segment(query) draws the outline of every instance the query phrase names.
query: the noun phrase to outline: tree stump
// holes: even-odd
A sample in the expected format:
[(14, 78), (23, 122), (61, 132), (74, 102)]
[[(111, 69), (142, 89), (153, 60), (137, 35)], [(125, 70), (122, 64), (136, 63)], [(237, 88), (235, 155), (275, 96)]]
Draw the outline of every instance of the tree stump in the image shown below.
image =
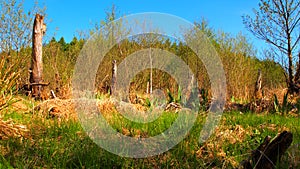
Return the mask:
[(254, 94), (255, 96), (255, 100), (260, 99), (258, 100), (262, 99), (262, 74), (260, 69), (259, 68), (258, 73), (257, 79), (256, 81)]
[[(30, 81), (31, 91), (32, 97), (36, 98), (40, 98), (41, 96), (42, 89), (42, 85), (40, 85), (43, 81), (43, 76), (42, 78), (43, 71), (42, 52), (42, 39), (44, 34), (46, 30), (46, 27), (44, 23), (44, 17), (38, 14), (36, 14), (33, 27), (32, 38), (32, 56), (30, 72)], [(37, 85), (33, 85), (33, 84), (37, 84)]]
[(270, 136), (265, 137), (264, 141), (257, 149), (252, 151), (251, 155), (247, 160), (243, 160), (241, 163), (239, 168), (244, 169), (275, 169), (276, 167), (277, 162), (280, 161), (281, 157), (292, 143), (293, 137), (292, 133), (285, 131), (281, 132), (272, 142)]
[(114, 60), (112, 62), (112, 74), (111, 87), (111, 92), (110, 90), (112, 96), (112, 94), (117, 94), (115, 93), (116, 91), (117, 75), (117, 62), (118, 61)]

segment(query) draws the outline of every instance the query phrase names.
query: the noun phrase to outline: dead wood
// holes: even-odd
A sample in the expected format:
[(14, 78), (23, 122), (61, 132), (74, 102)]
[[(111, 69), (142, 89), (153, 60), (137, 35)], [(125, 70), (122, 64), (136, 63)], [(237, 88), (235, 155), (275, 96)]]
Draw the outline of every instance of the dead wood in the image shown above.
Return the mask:
[(258, 74), (255, 86), (255, 90), (254, 92), (255, 100), (257, 99), (261, 99), (262, 97), (262, 74), (260, 68), (258, 71)]
[(42, 87), (43, 86), (39, 84), (43, 81), (42, 73), (43, 75), (43, 70), (42, 51), (42, 38), (46, 28), (44, 22), (44, 17), (38, 14), (36, 14), (33, 27), (32, 38), (32, 56), (30, 72), (30, 83), (33, 84), (38, 84), (36, 85), (32, 85), (31, 88), (32, 97), (36, 98), (40, 98), (41, 97)]
[(117, 77), (117, 62), (118, 61), (114, 60), (112, 62), (112, 75), (111, 90), (111, 94), (115, 94), (116, 90), (115, 92), (116, 89)]
[(265, 137), (264, 142), (256, 149), (252, 151), (251, 155), (248, 159), (241, 162), (240, 167), (240, 168), (247, 169), (274, 169), (280, 160), (282, 156), (291, 144), (293, 139), (293, 136), (291, 132), (284, 131), (281, 133), (271, 141), (271, 137), (269, 136)]

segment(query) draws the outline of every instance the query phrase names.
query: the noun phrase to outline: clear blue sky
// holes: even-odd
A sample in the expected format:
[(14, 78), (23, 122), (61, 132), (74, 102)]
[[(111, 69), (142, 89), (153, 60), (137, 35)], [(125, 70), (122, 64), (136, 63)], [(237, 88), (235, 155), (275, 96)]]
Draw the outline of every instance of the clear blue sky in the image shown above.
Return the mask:
[[(172, 14), (183, 18), (191, 22), (200, 21), (202, 17), (207, 20), (212, 28), (216, 30), (222, 30), (228, 33), (235, 35), (240, 32), (247, 36), (257, 49), (260, 50), (265, 46), (263, 41), (257, 39), (251, 35), (251, 33), (246, 30), (242, 22), (242, 15), (247, 14), (253, 14), (252, 9), (258, 7), (259, 0), (171, 0), (94, 0), (52, 0), (44, 1), (40, 0), (40, 6), (46, 5), (47, 22), (47, 39), (54, 36), (58, 39), (63, 36), (66, 41), (70, 41), (74, 35), (78, 35), (77, 31), (82, 31), (87, 30), (92, 27), (97, 22), (99, 22), (105, 18), (105, 11), (111, 8), (112, 4), (115, 4), (121, 15), (131, 14), (143, 12), (159, 12)], [(29, 0), (25, 0), (25, 7), (27, 8), (34, 4)]]

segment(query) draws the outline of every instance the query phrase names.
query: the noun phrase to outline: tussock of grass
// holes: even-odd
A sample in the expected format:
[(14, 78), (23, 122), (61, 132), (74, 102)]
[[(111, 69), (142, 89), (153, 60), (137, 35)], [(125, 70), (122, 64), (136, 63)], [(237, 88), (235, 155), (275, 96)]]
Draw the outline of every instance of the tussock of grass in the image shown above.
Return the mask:
[(47, 100), (42, 102), (36, 106), (35, 107), (34, 109), (44, 116), (50, 116), (58, 118), (62, 118), (66, 120), (73, 119), (74, 121), (77, 117), (77, 115), (74, 108), (74, 102), (72, 99), (68, 99), (64, 100), (56, 98), (56, 99)]

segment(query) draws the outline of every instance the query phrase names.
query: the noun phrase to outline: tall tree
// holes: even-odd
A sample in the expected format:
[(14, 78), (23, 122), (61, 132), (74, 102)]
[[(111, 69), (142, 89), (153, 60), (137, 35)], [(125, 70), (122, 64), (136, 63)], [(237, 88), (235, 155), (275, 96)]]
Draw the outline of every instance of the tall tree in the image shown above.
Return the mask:
[(259, 10), (254, 10), (255, 15), (252, 19), (249, 15), (243, 16), (243, 22), (246, 27), (251, 33), (258, 38), (263, 40), (270, 44), (278, 50), (282, 58), (287, 59), (287, 72), (286, 79), (288, 90), (290, 94), (295, 93), (299, 93), (300, 89), (300, 49), (299, 45), (300, 37), (300, 1), (296, 0), (260, 0), (259, 6)]

